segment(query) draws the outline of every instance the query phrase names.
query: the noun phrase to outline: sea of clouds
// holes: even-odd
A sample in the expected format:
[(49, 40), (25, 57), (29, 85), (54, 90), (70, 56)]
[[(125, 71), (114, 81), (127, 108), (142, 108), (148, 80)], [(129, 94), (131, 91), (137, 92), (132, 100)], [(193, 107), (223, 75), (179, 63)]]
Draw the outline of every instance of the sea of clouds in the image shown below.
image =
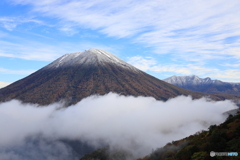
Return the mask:
[(64, 108), (62, 103), (56, 103), (46, 106), (39, 106), (32, 104), (24, 104), (16, 100), (0, 103), (0, 160), (43, 160), (54, 160), (56, 159), (61, 160), (70, 159), (75, 160), (80, 158), (81, 153), (76, 153), (71, 146), (61, 140), (80, 141), (95, 148), (101, 147), (108, 144), (110, 147), (121, 148), (130, 151), (134, 158), (143, 156), (150, 153), (154, 149), (164, 146), (166, 143), (183, 138), (202, 130), (207, 129), (210, 125), (222, 123), (227, 117), (221, 113), (238, 107), (229, 100), (224, 101), (214, 102), (204, 98), (194, 100), (190, 97), (180, 96), (169, 100), (165, 102), (156, 100), (150, 97), (142, 97), (122, 96), (112, 93), (102, 96), (91, 96), (70, 107)]

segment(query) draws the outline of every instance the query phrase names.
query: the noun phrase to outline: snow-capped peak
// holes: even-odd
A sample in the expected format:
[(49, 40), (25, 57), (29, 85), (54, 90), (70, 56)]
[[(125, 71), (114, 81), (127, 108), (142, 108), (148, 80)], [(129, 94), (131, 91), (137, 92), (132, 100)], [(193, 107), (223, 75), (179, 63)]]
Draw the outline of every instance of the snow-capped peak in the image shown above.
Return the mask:
[(210, 80), (212, 79), (208, 77), (203, 79), (198, 77), (199, 76), (193, 75), (189, 75), (191, 76), (173, 76), (166, 79), (164, 79), (164, 81), (172, 84), (180, 86), (187, 85), (198, 85), (209, 84), (217, 82), (219, 80)]
[(86, 50), (82, 52), (77, 52), (63, 55), (63, 56), (54, 61), (50, 64), (45, 67), (45, 69), (53, 69), (72, 66), (83, 65), (88, 65), (86, 66), (93, 65), (105, 65), (110, 63), (111, 64), (117, 65), (123, 67), (127, 69), (130, 69), (135, 71), (139, 71), (138, 69), (130, 65), (114, 55), (109, 52), (103, 50), (97, 49), (91, 48), (93, 49)]

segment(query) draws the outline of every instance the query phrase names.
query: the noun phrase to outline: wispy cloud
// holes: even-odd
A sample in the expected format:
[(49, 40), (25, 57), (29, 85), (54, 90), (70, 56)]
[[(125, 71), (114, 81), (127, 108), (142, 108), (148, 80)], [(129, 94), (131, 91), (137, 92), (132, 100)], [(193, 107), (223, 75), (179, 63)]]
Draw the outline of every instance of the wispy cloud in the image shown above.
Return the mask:
[[(0, 82), (0, 88), (2, 88), (12, 83), (4, 82)], [(1, 71), (0, 70), (0, 72), (1, 72)]]
[[(190, 97), (181, 96), (171, 99), (166, 102), (158, 101), (150, 97), (144, 97), (120, 96), (116, 94), (110, 93), (103, 96), (92, 96), (87, 98), (72, 106), (65, 108), (60, 108), (61, 104), (53, 104), (43, 107), (37, 107), (33, 104), (22, 104), (21, 102), (14, 100), (0, 104), (0, 156), (6, 159), (18, 159), (31, 160), (54, 159), (80, 159), (70, 157), (74, 151), (63, 144), (59, 139), (72, 140), (79, 140), (98, 147), (102, 147), (102, 143), (113, 147), (126, 149), (134, 155), (129, 159), (134, 159), (149, 154), (153, 149), (164, 146), (167, 143), (190, 135), (207, 128), (211, 125), (220, 123), (224, 121), (226, 117), (221, 113), (237, 108), (231, 101), (214, 102), (210, 102), (204, 98), (195, 100)], [(34, 135), (37, 139), (31, 139)], [(78, 152), (84, 152), (83, 149)]]
[(240, 83), (240, 73), (239, 69), (230, 69), (226, 70), (217, 70), (217, 72), (213, 72), (212, 75), (210, 72), (209, 75), (210, 77), (214, 77), (213, 76), (219, 79), (223, 79), (223, 80), (232, 82), (236, 82)]
[(223, 66), (234, 67), (240, 67), (240, 61), (236, 64), (228, 64), (230, 63), (226, 64), (221, 65)]
[(0, 68), (0, 73), (3, 74), (11, 74), (24, 75), (28, 75), (36, 71), (37, 70), (13, 70), (2, 68)]
[(2, 46), (0, 50), (0, 56), (3, 57), (22, 58), (20, 59), (32, 60), (49, 61), (58, 58), (61, 54), (65, 54), (63, 50), (60, 50), (56, 47), (43, 43), (38, 42), (26, 41), (23, 38), (22, 40), (24, 41), (17, 43), (5, 41), (0, 41), (0, 45)]
[(17, 25), (21, 25), (20, 24), (32, 22), (38, 24), (43, 24), (43, 22), (42, 21), (31, 18), (17, 17), (0, 17), (0, 24), (6, 29), (10, 31), (12, 31), (15, 27), (16, 29)]
[(64, 26), (59, 29), (59, 30), (66, 34), (67, 36), (71, 36), (76, 34), (79, 33), (78, 29), (71, 27), (73, 26), (68, 27), (70, 26)]
[[(186, 0), (177, 1), (173, 0), (164, 1), (154, 0), (141, 0), (137, 1), (131, 0), (123, 0), (119, 1), (107, 0), (93, 0), (89, 1), (65, 0), (45, 0), (41, 1), (21, 0), (11, 0), (12, 4), (20, 5), (28, 5), (31, 9), (31, 13), (35, 18), (29, 20), (37, 20), (33, 23), (39, 23), (46, 21), (43, 17), (53, 19), (53, 22), (47, 21), (56, 29), (68, 36), (78, 35), (82, 29), (93, 30), (105, 36), (109, 38), (119, 39), (124, 38), (129, 42), (139, 44), (160, 55), (164, 55), (168, 62), (159, 64), (158, 59), (143, 59), (140, 64), (134, 64), (146, 71), (165, 72), (183, 74), (197, 74), (204, 76), (214, 75), (214, 78), (220, 78), (223, 72), (229, 72), (228, 79), (233, 75), (232, 80), (236, 80), (239, 76), (237, 69), (240, 58), (240, 22), (238, 17), (240, 17), (240, 1), (236, 0), (213, 0), (209, 1), (197, 0), (194, 1)], [(79, 44), (67, 44), (72, 47), (67, 47), (62, 43), (49, 44), (35, 43), (32, 48), (23, 44), (17, 47), (21, 49), (17, 52), (11, 48), (12, 45), (6, 45), (9, 49), (2, 49), (1, 56), (13, 56), (26, 59), (51, 60), (67, 52), (72, 52), (74, 48), (79, 48), (73, 51), (85, 50), (89, 47), (79, 47), (80, 41)], [(16, 19), (6, 18), (1, 23), (9, 24), (8, 29), (14, 29), (16, 24), (24, 23), (28, 23), (28, 20), (16, 22)], [(108, 45), (98, 45), (99, 47), (103, 46), (103, 49), (108, 49)], [(219, 66), (226, 65), (223, 71)], [(113, 50), (111, 46), (109, 51)], [(37, 18), (41, 19), (38, 22)], [(226, 64), (231, 63), (231, 66)], [(41, 17), (38, 16), (40, 12)]]
[(128, 57), (128, 63), (129, 63), (138, 68), (144, 71), (149, 71), (159, 73), (169, 72), (175, 75), (194, 75), (192, 74), (198, 75), (204, 77), (204, 76), (208, 76), (213, 78), (220, 79), (227, 81), (229, 81), (227, 80), (239, 82), (240, 77), (240, 73), (239, 69), (225, 69), (223, 70), (211, 67), (205, 67), (204, 65), (198, 64), (199, 65), (189, 63), (183, 64), (160, 64), (152, 57), (147, 57), (147, 58), (140, 56), (137, 56), (133, 57)]
[(107, 50), (111, 52), (117, 52), (116, 46), (106, 45), (99, 43), (84, 41), (71, 43), (58, 41), (53, 44), (52, 43), (40, 42), (32, 40), (28, 40), (24, 38), (19, 38), (8, 36), (12, 39), (17, 42), (10, 42), (6, 40), (0, 40), (0, 57), (5, 57), (18, 58), (27, 60), (46, 61), (52, 61), (67, 53), (70, 53), (77, 52), (92, 48), (101, 48), (105, 50)]
[(137, 56), (133, 57), (128, 57), (128, 61), (127, 62), (132, 65), (136, 67), (141, 70), (146, 71), (151, 70), (152, 66), (156, 65), (157, 63), (157, 62), (154, 58), (150, 57), (147, 57), (145, 58), (141, 56)]

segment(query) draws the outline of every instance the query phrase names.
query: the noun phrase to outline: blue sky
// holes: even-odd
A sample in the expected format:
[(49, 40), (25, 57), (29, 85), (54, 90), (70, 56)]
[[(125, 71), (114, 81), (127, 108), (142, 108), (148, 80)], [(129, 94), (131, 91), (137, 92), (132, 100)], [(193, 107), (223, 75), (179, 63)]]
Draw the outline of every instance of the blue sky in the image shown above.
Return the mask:
[(236, 82), (240, 82), (240, 0), (182, 0), (178, 1), (174, 0), (122, 0), (118, 1), (112, 0), (43, 0), (39, 1), (29, 0), (0, 0), (0, 87), (4, 85), (18, 80), (34, 72), (59, 57), (67, 53), (82, 51), (91, 48), (99, 48), (110, 52), (131, 64), (148, 73), (160, 79), (164, 79), (173, 75), (177, 75), (182, 76), (195, 74), (202, 78), (209, 77), (223, 81)]

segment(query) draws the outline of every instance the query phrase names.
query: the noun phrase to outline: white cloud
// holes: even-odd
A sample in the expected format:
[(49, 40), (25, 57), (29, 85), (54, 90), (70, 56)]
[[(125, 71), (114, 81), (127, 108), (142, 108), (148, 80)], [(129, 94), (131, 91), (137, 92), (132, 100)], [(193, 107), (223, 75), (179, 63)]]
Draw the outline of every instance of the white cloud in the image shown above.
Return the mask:
[[(0, 88), (2, 88), (12, 83), (4, 82), (0, 82)], [(1, 71), (0, 70), (0, 72), (1, 72)]]
[(61, 28), (60, 27), (60, 31), (64, 32), (66, 35), (71, 36), (80, 32), (76, 29), (72, 27), (64, 26)]
[(12, 42), (1, 40), (0, 41), (0, 45), (2, 46), (0, 50), (0, 56), (2, 57), (6, 57), (19, 58), (29, 60), (35, 60), (46, 61), (53, 60), (59, 57), (64, 54), (64, 50), (63, 50), (58, 47), (43, 43), (29, 40), (27, 40), (23, 38), (18, 38), (9, 36), (9, 38), (18, 42)]
[[(57, 18), (57, 23), (53, 25), (70, 36), (79, 32), (79, 29), (92, 29), (111, 37), (120, 38), (128, 38), (134, 43), (138, 43), (144, 46), (153, 48), (154, 52), (160, 54), (165, 54), (170, 57), (169, 63), (158, 65), (152, 59), (142, 60), (140, 64), (134, 64), (139, 68), (146, 71), (167, 72), (171, 72), (181, 74), (198, 74), (199, 76), (212, 75), (216, 78), (220, 78), (223, 72), (229, 72), (229, 76), (225, 76), (225, 79), (234, 76), (230, 79), (235, 80), (240, 76), (237, 70), (232, 70), (226, 66), (225, 70), (221, 71), (218, 66), (209, 66), (210, 62), (220, 60), (219, 65), (227, 62), (222, 62), (227, 59), (237, 66), (240, 56), (240, 30), (240, 22), (238, 17), (240, 17), (240, 1), (236, 0), (215, 0), (209, 1), (197, 0), (193, 1), (185, 0), (178, 1), (170, 0), (166, 1), (152, 0), (141, 0), (137, 1), (131, 0), (120, 0), (122, 1), (104, 0), (78, 1), (74, 0), (46, 0), (42, 1), (20, 0), (12, 0), (13, 4), (32, 5), (32, 14), (41, 13), (44, 17)], [(65, 53), (72, 52), (72, 49), (59, 48), (48, 45), (38, 44), (32, 46), (41, 46), (32, 48), (23, 44), (19, 46), (20, 50), (20, 54), (15, 56), (16, 51), (7, 52), (6, 49), (0, 52), (2, 56), (13, 56), (26, 59), (52, 60)], [(88, 47), (79, 47), (77, 51), (86, 49)], [(64, 46), (61, 43), (54, 46)], [(71, 45), (73, 49), (77, 45)], [(5, 47), (4, 43), (0, 44)], [(34, 50), (34, 53), (29, 52)]]
[(224, 79), (222, 80), (229, 82), (227, 81), (232, 82), (239, 82), (240, 84), (240, 73), (239, 69), (230, 69), (226, 70), (218, 70), (217, 72), (213, 72), (212, 75), (210, 72), (209, 76), (214, 77), (218, 79)]
[[(98, 97), (94, 96), (89, 97), (81, 101), (77, 104), (66, 108), (59, 108), (62, 104), (53, 104), (43, 107), (30, 104), (22, 104), (18, 101), (14, 100), (0, 104), (0, 156), (15, 156), (16, 159), (21, 156), (19, 159), (34, 160), (50, 158), (46, 155), (53, 156), (55, 159), (68, 156), (70, 152), (67, 147), (62, 144), (56, 144), (59, 139), (78, 140), (84, 141), (92, 145), (101, 146), (102, 142), (111, 146), (119, 147), (130, 150), (136, 157), (143, 156), (151, 152), (151, 150), (162, 146), (171, 141), (183, 138), (203, 129), (207, 129), (209, 125), (222, 123), (226, 117), (222, 113), (229, 110), (237, 108), (234, 104), (229, 101), (215, 102), (210, 102), (204, 99), (192, 100), (191, 97), (185, 97), (181, 96), (167, 101), (168, 102), (157, 101), (150, 97), (131, 97), (120, 96), (116, 94), (110, 93), (106, 95)], [(39, 135), (39, 133), (41, 138), (32, 142), (26, 141), (30, 136)], [(57, 154), (51, 154), (55, 150), (62, 150)], [(30, 145), (29, 150), (21, 150), (21, 148), (26, 148)], [(45, 152), (44, 148), (48, 148), (48, 152)], [(42, 143), (38, 143), (43, 139), (45, 139)], [(31, 155), (27, 154), (31, 151)]]
[(235, 59), (240, 59), (240, 46), (239, 48), (240, 44), (240, 41), (232, 44), (225, 44), (226, 48), (227, 49), (225, 49), (219, 53), (221, 53), (221, 54), (233, 56)]
[(134, 66), (144, 71), (162, 72), (171, 72), (186, 75), (188, 75), (192, 73), (194, 68), (197, 69), (197, 67), (191, 66), (186, 64), (184, 65), (160, 64), (159, 65), (155, 59), (151, 57), (152, 58), (147, 58), (140, 56), (137, 56), (133, 57), (129, 57), (127, 62)]
[(31, 69), (27, 70), (13, 70), (2, 68), (0, 68), (0, 73), (5, 74), (11, 74), (24, 75), (28, 75), (36, 71), (37, 70), (29, 70)]
[(240, 67), (240, 61), (236, 64), (232, 64), (226, 63), (228, 64), (223, 64), (222, 66), (235, 67)]
[[(153, 58), (147, 58), (140, 56), (136, 56), (134, 57), (128, 57), (128, 61), (127, 62), (132, 65), (139, 69), (147, 72), (149, 71), (159, 73), (165, 73), (163, 72), (169, 73), (169, 72), (176, 75), (196, 75), (204, 77), (210, 77), (214, 79), (220, 79), (224, 81), (239, 82), (240, 76), (240, 74), (239, 69), (225, 69), (223, 70), (215, 68), (205, 67), (204, 64), (199, 63), (197, 64), (160, 64)], [(231, 67), (238, 67), (238, 64), (233, 64), (235, 65)]]
[(43, 22), (42, 21), (31, 18), (27, 19), (28, 18), (18, 17), (0, 17), (0, 25), (1, 23), (3, 27), (8, 30), (11, 31), (19, 25), (24, 23), (28, 23), (31, 22), (39, 24), (43, 24)]
[(4, 40), (0, 40), (0, 57), (5, 57), (18, 58), (27, 60), (48, 61), (52, 61), (67, 53), (70, 53), (77, 52), (92, 48), (97, 48), (104, 49), (111, 52), (117, 53), (117, 46), (106, 45), (99, 43), (92, 42), (86, 41), (75, 42), (71, 43), (63, 41), (58, 41), (53, 44), (52, 43), (48, 38), (49, 43), (36, 41), (37, 40), (30, 40), (25, 38), (21, 38), (9, 35), (8, 34), (8, 39), (12, 40), (10, 41)]
[(141, 70), (146, 71), (151, 70), (151, 66), (156, 65), (157, 61), (156, 63), (156, 60), (151, 57), (145, 58), (144, 58), (141, 56), (135, 56), (133, 57), (128, 57), (128, 61), (127, 62), (132, 65)]

